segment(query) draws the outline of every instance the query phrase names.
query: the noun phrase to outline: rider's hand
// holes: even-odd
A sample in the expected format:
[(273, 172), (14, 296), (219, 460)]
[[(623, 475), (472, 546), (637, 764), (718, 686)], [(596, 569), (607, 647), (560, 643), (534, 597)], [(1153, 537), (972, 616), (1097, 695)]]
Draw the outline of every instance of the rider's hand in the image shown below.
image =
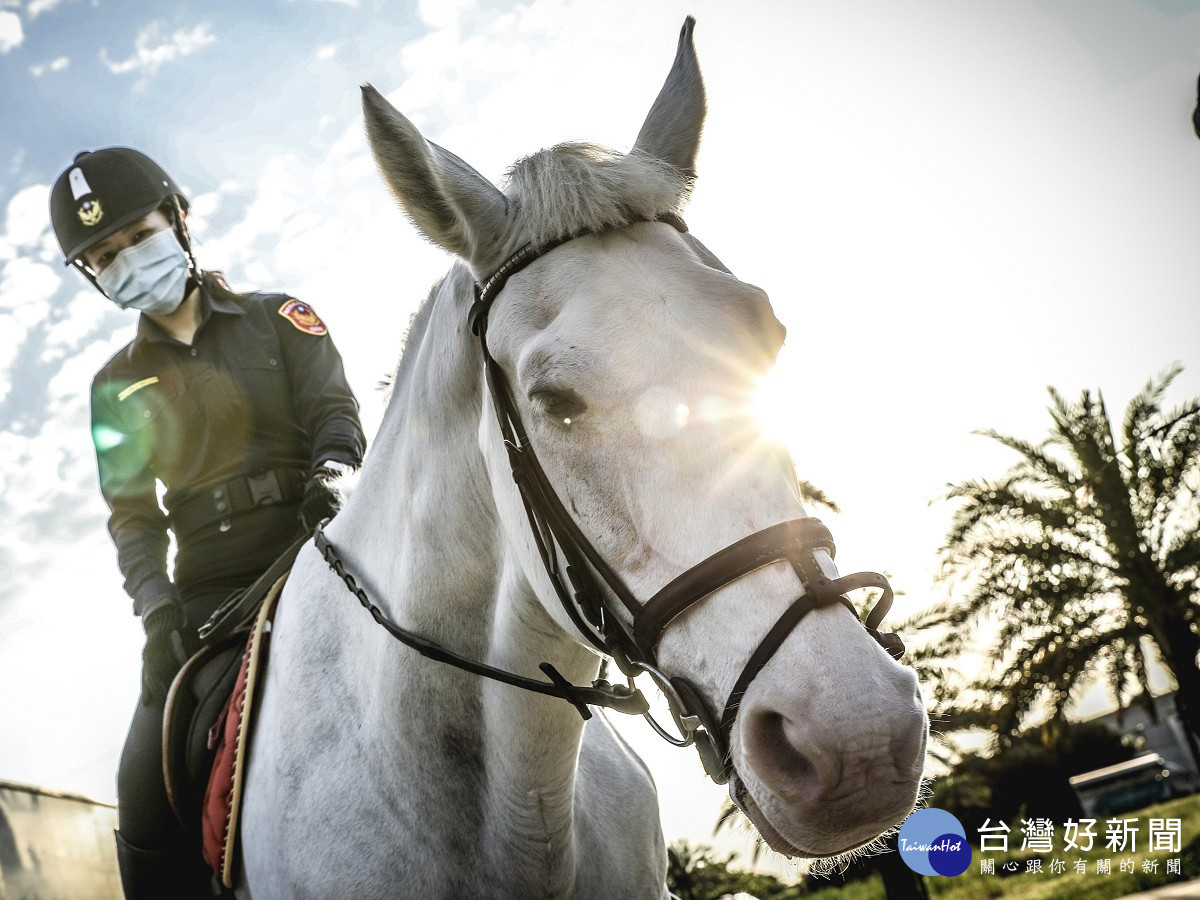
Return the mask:
[(174, 602), (169, 602), (155, 608), (144, 618), (143, 623), (147, 637), (143, 653), (142, 702), (145, 706), (162, 703), (175, 676), (186, 660), (186, 656), (180, 631), (186, 622), (181, 606)]
[(337, 472), (327, 469), (320, 469), (313, 475), (305, 486), (300, 513), (302, 524), (306, 530), (311, 531), (323, 520), (334, 516), (341, 507), (341, 496), (331, 484), (338, 476)]

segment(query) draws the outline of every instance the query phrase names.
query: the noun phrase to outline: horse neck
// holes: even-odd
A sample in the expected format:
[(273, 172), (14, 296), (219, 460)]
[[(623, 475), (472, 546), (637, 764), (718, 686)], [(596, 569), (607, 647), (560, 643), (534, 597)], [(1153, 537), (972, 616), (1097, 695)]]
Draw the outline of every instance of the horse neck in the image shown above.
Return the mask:
[(461, 653), (478, 654), (486, 647), (500, 551), (488, 483), (475, 438), (481, 408), (478, 351), (457, 332), (459, 312), (456, 291), (466, 274), (453, 272), (437, 286), (414, 322), (379, 432), (374, 439), (353, 494), (329, 529), (369, 567), (380, 597), (375, 601), (389, 614), (433, 640), (453, 644)]
[[(330, 527), (332, 540), (351, 549), (353, 558), (369, 568), (374, 601), (398, 622), (459, 653), (526, 676), (543, 678), (537, 664), (548, 659), (569, 679), (588, 681), (596, 675), (598, 659), (560, 631), (539, 603), (504, 538), (478, 436), (480, 416), (485, 413), (481, 354), (476, 343), (463, 337), (461, 319), (467, 304), (461, 277), (450, 276), (436, 292), (418, 344), (411, 339), (397, 381), (385, 418), (352, 498)], [(568, 883), (574, 870), (570, 852), (575, 770), (582, 734), (582, 719), (569, 703), (462, 673), (408, 651), (388, 656), (391, 671), (379, 671), (379, 680), (399, 695), (376, 706), (401, 719), (387, 730), (420, 729), (412, 722), (415, 703), (425, 716), (453, 718), (453, 725), (427, 721), (422, 727), (477, 744), (478, 752), (460, 753), (450, 776), (478, 792), (480, 845), (497, 877), (520, 882), (533, 876)], [(421, 685), (422, 697), (413, 697), (412, 682)]]

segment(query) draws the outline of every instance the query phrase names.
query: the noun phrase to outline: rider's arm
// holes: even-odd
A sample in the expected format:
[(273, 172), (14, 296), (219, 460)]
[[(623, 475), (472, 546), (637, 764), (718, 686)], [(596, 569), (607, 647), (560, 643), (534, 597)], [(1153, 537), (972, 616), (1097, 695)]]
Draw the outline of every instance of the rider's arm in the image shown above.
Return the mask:
[(111, 387), (98, 378), (92, 389), (92, 432), (97, 458), (101, 491), (110, 510), (108, 529), (116, 546), (119, 566), (125, 580), (125, 590), (133, 600), (134, 613), (143, 617), (166, 603), (178, 601), (178, 594), (167, 573), (166, 557), (168, 544), (167, 519), (157, 500), (155, 476), (150, 459), (151, 428), (131, 428)]
[(309, 435), (312, 447), (310, 466), (313, 470), (326, 461), (335, 461), (355, 468), (361, 463), (365, 447), (365, 439), (358, 413), (358, 404), (346, 378), (341, 356), (322, 323), (319, 335), (293, 327), (285, 317), (275, 316), (275, 321), (291, 382), (296, 418)]

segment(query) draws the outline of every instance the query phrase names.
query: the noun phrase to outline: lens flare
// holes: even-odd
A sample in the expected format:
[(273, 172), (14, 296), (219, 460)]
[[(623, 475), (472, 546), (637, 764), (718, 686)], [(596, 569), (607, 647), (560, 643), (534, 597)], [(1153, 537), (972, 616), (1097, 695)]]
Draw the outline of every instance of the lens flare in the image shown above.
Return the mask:
[(124, 442), (125, 436), (120, 432), (104, 424), (97, 424), (92, 430), (93, 441), (96, 449), (102, 452), (110, 450)]
[(750, 402), (750, 410), (764, 438), (771, 442), (786, 446), (795, 439), (797, 422), (793, 412), (796, 401), (793, 387), (784, 376), (783, 367), (776, 365), (757, 380)]

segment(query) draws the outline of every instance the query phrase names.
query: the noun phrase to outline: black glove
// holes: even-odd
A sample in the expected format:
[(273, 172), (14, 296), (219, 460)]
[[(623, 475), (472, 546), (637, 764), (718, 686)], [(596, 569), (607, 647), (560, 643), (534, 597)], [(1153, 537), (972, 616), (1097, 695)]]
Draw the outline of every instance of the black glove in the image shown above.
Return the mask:
[(341, 507), (341, 496), (331, 485), (337, 474), (331, 471), (320, 470), (313, 475), (305, 486), (300, 513), (302, 525), (308, 531), (312, 531), (322, 520), (333, 517)]
[(163, 702), (175, 676), (187, 659), (180, 630), (185, 624), (185, 615), (177, 603), (171, 602), (157, 607), (144, 618), (143, 623), (147, 638), (143, 653), (142, 698), (143, 705), (159, 704)]

